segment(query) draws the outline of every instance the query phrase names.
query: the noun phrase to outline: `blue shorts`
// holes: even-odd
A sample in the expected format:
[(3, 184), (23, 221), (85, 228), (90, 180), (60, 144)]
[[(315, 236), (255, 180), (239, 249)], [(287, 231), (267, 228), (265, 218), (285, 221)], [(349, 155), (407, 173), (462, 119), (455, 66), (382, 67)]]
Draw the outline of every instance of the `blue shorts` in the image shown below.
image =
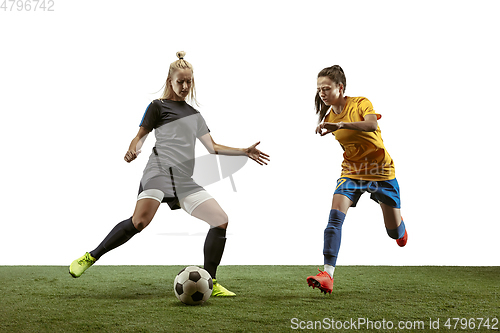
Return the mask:
[(345, 177), (340, 177), (337, 182), (337, 186), (334, 194), (342, 194), (354, 202), (350, 207), (355, 207), (361, 195), (366, 192), (371, 193), (371, 199), (377, 202), (381, 202), (395, 208), (400, 208), (400, 192), (398, 183), (396, 179), (384, 181), (376, 181), (358, 180)]

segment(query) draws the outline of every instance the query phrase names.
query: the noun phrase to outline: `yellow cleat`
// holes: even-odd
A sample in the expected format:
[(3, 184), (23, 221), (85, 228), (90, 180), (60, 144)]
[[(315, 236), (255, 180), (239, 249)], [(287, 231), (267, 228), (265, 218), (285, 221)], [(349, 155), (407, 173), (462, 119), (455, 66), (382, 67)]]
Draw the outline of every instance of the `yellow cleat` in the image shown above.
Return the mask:
[(218, 283), (216, 279), (213, 279), (213, 285), (212, 296), (223, 297), (227, 297), (236, 296), (236, 294), (235, 293), (228, 290), (224, 287)]
[(95, 263), (97, 259), (93, 258), (88, 252), (86, 254), (72, 262), (69, 268), (69, 272), (74, 278), (78, 278), (79, 277), (90, 267)]

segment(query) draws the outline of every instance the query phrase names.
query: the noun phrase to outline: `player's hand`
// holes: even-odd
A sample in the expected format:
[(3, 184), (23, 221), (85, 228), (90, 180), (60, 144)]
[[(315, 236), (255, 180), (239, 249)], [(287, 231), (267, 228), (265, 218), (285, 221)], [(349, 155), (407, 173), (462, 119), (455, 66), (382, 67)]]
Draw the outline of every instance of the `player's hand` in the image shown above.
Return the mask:
[(125, 161), (129, 163), (135, 159), (136, 159), (139, 154), (140, 154), (141, 150), (136, 151), (128, 150), (124, 158)]
[(318, 133), (322, 136), (333, 132), (343, 127), (343, 122), (335, 123), (331, 123), (326, 122), (319, 124), (316, 129), (315, 132), (317, 135)]
[(269, 161), (271, 160), (269, 158), (270, 156), (262, 152), (255, 147), (259, 144), (260, 144), (260, 141), (253, 145), (248, 148), (245, 149), (245, 154), (250, 158), (257, 162), (258, 164), (263, 165), (263, 164), (267, 165), (266, 160)]

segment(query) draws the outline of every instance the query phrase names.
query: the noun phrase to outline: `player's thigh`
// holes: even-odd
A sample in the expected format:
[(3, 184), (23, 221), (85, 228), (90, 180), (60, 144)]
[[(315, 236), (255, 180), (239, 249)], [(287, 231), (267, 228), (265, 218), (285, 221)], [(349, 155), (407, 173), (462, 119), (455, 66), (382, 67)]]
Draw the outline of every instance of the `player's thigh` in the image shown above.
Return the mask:
[(228, 220), (228, 216), (223, 210), (215, 199), (212, 198), (205, 201), (199, 205), (192, 211), (191, 215), (208, 223), (214, 227), (219, 227), (224, 229), (227, 228)]
[(334, 194), (333, 196), (331, 209), (335, 209), (340, 211), (346, 214), (348, 210), (348, 208), (352, 205), (353, 201), (351, 199), (344, 195), (340, 194)]
[(384, 221), (385, 225), (387, 229), (396, 229), (400, 224), (402, 219), (401, 216), (401, 212), (399, 208), (395, 208), (383, 203), (380, 203), (381, 208), (383, 213)]
[(132, 221), (137, 230), (142, 231), (152, 220), (161, 203), (158, 200), (150, 198), (144, 198), (137, 201), (133, 216)]

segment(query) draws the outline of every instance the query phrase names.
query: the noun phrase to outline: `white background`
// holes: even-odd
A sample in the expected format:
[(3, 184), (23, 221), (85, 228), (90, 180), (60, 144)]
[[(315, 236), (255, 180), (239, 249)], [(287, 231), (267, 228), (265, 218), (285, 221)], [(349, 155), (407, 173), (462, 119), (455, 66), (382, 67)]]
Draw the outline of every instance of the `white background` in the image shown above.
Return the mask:
[[(131, 216), (134, 209), (139, 181), (155, 138), (150, 134), (142, 155), (130, 165), (122, 160), (149, 102), (158, 96), (176, 51), (187, 51), (186, 59), (193, 64), (200, 109), (216, 142), (235, 147), (246, 147), (260, 140), (260, 149), (272, 156), (268, 167), (249, 161), (234, 177), (237, 193), (227, 178), (206, 188), (218, 201), (231, 219), (223, 264), (301, 264), (322, 265), (322, 242), (336, 180), (340, 174), (342, 150), (333, 137), (314, 135), (316, 74), (323, 68), (339, 63), (347, 75), (346, 95), (368, 97), (382, 117), (379, 122), (386, 147), (394, 159), (402, 196), (402, 212), (409, 234), (408, 246), (400, 248), (386, 234), (380, 208), (365, 194), (346, 217), (338, 265), (499, 265), (498, 168), (499, 81), (498, 6), (496, 1), (299, 1), (69, 1), (55, 0), (54, 12), (0, 10), (1, 51), (0, 56), (1, 166), (0, 265), (69, 265), (72, 260), (95, 248), (117, 223)], [(203, 264), (202, 248), (208, 226), (180, 210), (172, 211), (164, 204), (149, 227), (125, 245), (103, 256), (99, 264)], [(197, 145), (198, 156), (206, 154), (201, 144)]]

